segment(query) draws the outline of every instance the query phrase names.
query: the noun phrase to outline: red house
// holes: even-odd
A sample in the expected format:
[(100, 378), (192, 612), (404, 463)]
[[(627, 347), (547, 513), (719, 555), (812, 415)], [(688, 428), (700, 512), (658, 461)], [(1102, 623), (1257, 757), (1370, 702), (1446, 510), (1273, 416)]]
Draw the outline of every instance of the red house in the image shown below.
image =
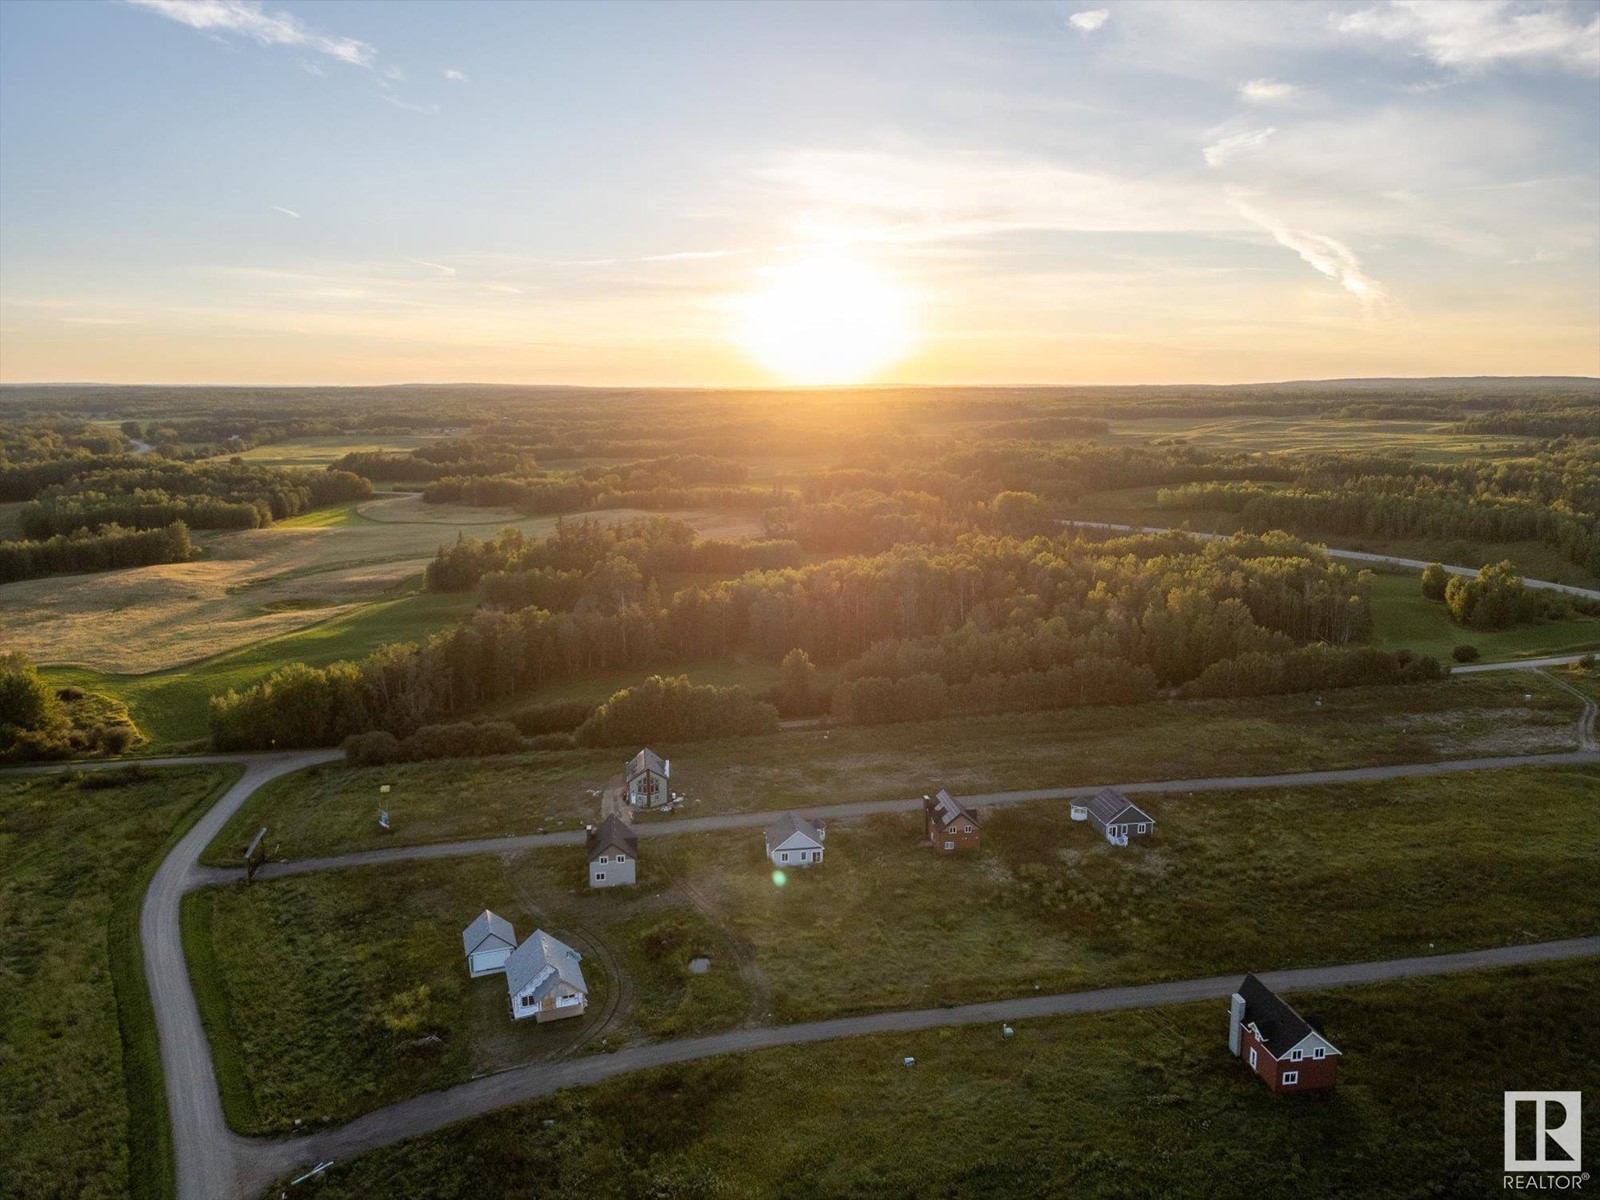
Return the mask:
[(942, 853), (954, 853), (967, 850), (978, 850), (980, 842), (979, 822), (972, 811), (960, 803), (946, 789), (941, 789), (933, 796), (924, 796), (926, 834), (935, 849)]
[(1319, 1024), (1307, 1021), (1251, 973), (1230, 1000), (1229, 1050), (1242, 1059), (1276, 1092), (1327, 1091), (1335, 1086), (1340, 1052), (1325, 1038)]

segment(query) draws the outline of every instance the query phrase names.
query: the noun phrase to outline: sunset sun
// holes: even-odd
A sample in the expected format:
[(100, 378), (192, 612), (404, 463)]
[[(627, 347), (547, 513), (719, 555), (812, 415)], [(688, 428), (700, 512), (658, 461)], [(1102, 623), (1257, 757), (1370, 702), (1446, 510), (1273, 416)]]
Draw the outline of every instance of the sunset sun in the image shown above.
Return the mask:
[(759, 289), (738, 299), (735, 306), (735, 340), (755, 362), (785, 383), (801, 385), (851, 384), (869, 381), (906, 356), (914, 339), (909, 303), (904, 293), (869, 264), (840, 251), (818, 253), (775, 269)]

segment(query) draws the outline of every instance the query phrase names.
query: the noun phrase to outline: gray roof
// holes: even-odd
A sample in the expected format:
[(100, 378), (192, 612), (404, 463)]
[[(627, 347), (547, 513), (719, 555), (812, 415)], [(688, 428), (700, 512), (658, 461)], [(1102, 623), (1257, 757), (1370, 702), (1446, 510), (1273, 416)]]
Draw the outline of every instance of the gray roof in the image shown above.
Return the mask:
[(1244, 1023), (1255, 1025), (1264, 1044), (1273, 1057), (1280, 1058), (1314, 1031), (1321, 1037), (1320, 1031), (1252, 974), (1245, 977), (1237, 992), (1245, 1000)]
[(608, 817), (588, 833), (586, 841), (588, 859), (592, 862), (599, 856), (613, 849), (622, 851), (637, 858), (637, 833), (630, 825), (613, 814)]
[(517, 943), (514, 928), (508, 920), (487, 909), (466, 927), (463, 933), (464, 954), (471, 955), (491, 939), (499, 938), (507, 948), (515, 948)]
[(506, 962), (505, 970), (509, 994), (515, 997), (530, 985), (537, 985), (532, 993), (536, 1000), (541, 999), (554, 988), (559, 979), (585, 995), (588, 989), (581, 970), (581, 954), (539, 929), (533, 934), (514, 951)]
[(1136, 806), (1114, 787), (1107, 787), (1088, 800), (1088, 811), (1090, 816), (1103, 825), (1126, 823), (1139, 823), (1154, 824), (1154, 819)]
[(626, 769), (626, 777), (630, 780), (640, 773), (647, 770), (652, 771), (664, 777), (669, 776), (669, 765), (664, 759), (653, 751), (647, 748), (637, 753), (629, 762)]
[(769, 851), (781, 845), (796, 833), (800, 833), (820, 846), (824, 841), (826, 825), (791, 813), (786, 813), (765, 828), (766, 843)]
[(933, 815), (942, 829), (958, 818), (964, 818), (977, 827), (978, 820), (972, 811), (957, 800), (945, 789), (940, 789), (934, 796), (925, 800), (925, 810)]

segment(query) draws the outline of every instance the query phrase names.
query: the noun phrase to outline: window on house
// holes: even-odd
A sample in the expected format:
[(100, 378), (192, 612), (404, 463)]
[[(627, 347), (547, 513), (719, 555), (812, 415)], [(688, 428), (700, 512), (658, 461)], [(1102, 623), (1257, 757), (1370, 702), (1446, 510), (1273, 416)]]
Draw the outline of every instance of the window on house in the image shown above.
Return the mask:
[(532, 996), (528, 995), (524, 995), (520, 999), (522, 1007), (533, 1007), (536, 1002)]
[(606, 872), (597, 872), (594, 877), (596, 881), (604, 881), (606, 878)]
[(1137, 833), (1143, 834), (1147, 832), (1147, 825), (1144, 823), (1140, 823), (1137, 827)]
[(598, 863), (603, 865), (608, 863), (608, 856), (601, 856), (597, 859)]
[(961, 832), (969, 834), (973, 831), (973, 827), (969, 824), (963, 824)]
[(789, 858), (788, 852), (782, 852), (780, 856), (781, 861), (787, 862)]
[(1298, 1049), (1294, 1049), (1289, 1056), (1290, 1060), (1297, 1062), (1302, 1060), (1303, 1056), (1303, 1052)]
[(626, 856), (622, 854), (615, 855), (615, 861), (620, 864), (627, 862)]
[(1283, 1086), (1292, 1086), (1298, 1083), (1298, 1071), (1285, 1071), (1282, 1075), (1281, 1082)]
[(820, 862), (822, 859), (822, 851), (813, 851), (812, 858), (814, 862)]
[(1257, 1068), (1258, 1064), (1257, 1048), (1251, 1047), (1249, 1055), (1249, 1062), (1252, 1069)]
[(954, 841), (945, 841), (942, 848), (946, 851), (950, 851), (954, 849)]
[(1313, 1050), (1313, 1058), (1319, 1060), (1323, 1059), (1326, 1053), (1324, 1048), (1318, 1047)]

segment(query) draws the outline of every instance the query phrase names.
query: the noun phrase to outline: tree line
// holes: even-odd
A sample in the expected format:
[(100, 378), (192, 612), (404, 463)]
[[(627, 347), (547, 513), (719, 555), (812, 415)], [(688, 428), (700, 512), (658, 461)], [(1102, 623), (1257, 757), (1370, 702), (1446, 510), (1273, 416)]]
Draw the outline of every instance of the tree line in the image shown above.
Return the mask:
[(0, 584), (57, 574), (96, 572), (187, 561), (195, 552), (184, 521), (176, 520), (163, 527), (139, 530), (113, 524), (101, 526), (92, 531), (82, 528), (39, 541), (17, 540), (0, 542)]

